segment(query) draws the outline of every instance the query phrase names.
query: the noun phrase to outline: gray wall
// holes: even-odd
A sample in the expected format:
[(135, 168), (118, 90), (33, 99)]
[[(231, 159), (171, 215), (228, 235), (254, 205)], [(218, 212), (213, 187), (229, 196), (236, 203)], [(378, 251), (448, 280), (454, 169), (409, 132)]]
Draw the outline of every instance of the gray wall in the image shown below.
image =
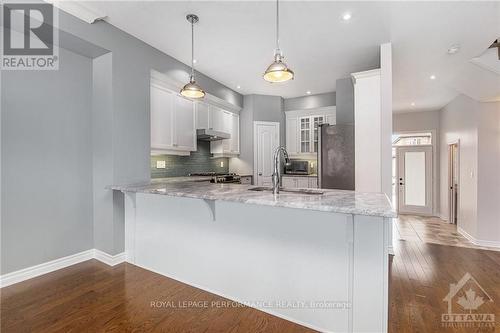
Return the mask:
[(330, 92), (328, 93), (310, 95), (293, 98), (284, 99), (284, 111), (298, 110), (316, 108), (336, 105), (336, 92)]
[(92, 158), (91, 115), (92, 81), (92, 59), (61, 49), (60, 54), (61, 63), (58, 71), (2, 71), (2, 114), (1, 147), (2, 161), (1, 244), (2, 274), (93, 248)]
[(497, 173), (500, 168), (500, 103), (481, 103), (461, 94), (440, 111), (441, 138), (441, 215), (448, 216), (448, 144), (459, 139), (459, 199), (458, 226), (473, 237), (481, 241), (500, 242), (500, 178)]
[(354, 124), (354, 87), (353, 82), (351, 78), (344, 78), (336, 81), (336, 124)]
[(230, 159), (229, 163), (230, 171), (242, 174), (253, 174), (253, 122), (258, 121), (280, 122), (280, 144), (285, 145), (285, 114), (283, 110), (283, 100), (280, 96), (258, 95), (245, 95), (243, 108), (240, 113), (240, 134), (241, 138), (240, 147), (240, 153), (239, 157)]
[[(59, 26), (62, 32), (61, 46), (96, 58), (92, 61), (61, 50), (60, 71), (38, 71), (2, 72), (2, 241), (1, 248), (3, 263), (2, 274), (95, 247), (113, 255), (123, 251), (124, 233), (122, 210), (123, 195), (102, 189), (105, 185), (146, 181), (150, 179), (150, 136), (149, 93), (150, 69), (162, 72), (181, 82), (188, 81), (189, 67), (143, 42), (104, 22), (88, 24), (64, 12), (59, 13)], [(243, 106), (243, 96), (198, 72), (198, 81), (207, 92), (238, 106)], [(91, 99), (93, 89), (95, 98)]]
[[(206, 141), (197, 141), (197, 151), (191, 152), (190, 156), (162, 155), (151, 156), (151, 174), (152, 178), (187, 176), (191, 173), (212, 172), (223, 173), (227, 173), (229, 169), (228, 158), (213, 158), (210, 152), (210, 143)], [(157, 161), (165, 161), (166, 168), (156, 168)], [(223, 163), (223, 167), (219, 166), (222, 161)]]
[(435, 138), (433, 138), (433, 158), (434, 162), (433, 169), (433, 214), (439, 216), (440, 214), (440, 136), (440, 111), (427, 111), (425, 112), (419, 112), (397, 113), (393, 114), (393, 133), (424, 131), (435, 130)]

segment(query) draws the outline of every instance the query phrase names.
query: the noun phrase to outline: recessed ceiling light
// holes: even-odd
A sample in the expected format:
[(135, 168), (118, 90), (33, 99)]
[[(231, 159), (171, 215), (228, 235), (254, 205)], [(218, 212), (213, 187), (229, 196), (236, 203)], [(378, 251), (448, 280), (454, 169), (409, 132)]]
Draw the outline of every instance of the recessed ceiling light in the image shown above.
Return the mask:
[(240, 89), (242, 87), (239, 85), (235, 88)]
[(435, 75), (431, 75), (430, 78), (431, 80), (435, 80), (436, 78), (436, 76)]
[(415, 102), (413, 102), (412, 101), (411, 106), (415, 106)]
[(311, 93), (311, 91), (306, 91), (306, 94), (310, 95)]
[(451, 55), (454, 54), (458, 53), (460, 49), (460, 45), (458, 44), (454, 44), (448, 48), (447, 53)]
[(349, 21), (352, 17), (351, 13), (349, 12), (347, 12), (342, 15), (342, 19), (345, 21)]

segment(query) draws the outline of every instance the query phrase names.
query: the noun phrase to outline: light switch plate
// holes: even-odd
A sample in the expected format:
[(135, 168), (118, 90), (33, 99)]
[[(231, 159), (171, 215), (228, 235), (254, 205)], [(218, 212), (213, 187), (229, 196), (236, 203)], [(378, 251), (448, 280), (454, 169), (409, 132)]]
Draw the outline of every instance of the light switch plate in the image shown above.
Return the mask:
[(165, 169), (166, 167), (166, 162), (164, 160), (160, 160), (156, 162), (156, 168), (159, 169)]

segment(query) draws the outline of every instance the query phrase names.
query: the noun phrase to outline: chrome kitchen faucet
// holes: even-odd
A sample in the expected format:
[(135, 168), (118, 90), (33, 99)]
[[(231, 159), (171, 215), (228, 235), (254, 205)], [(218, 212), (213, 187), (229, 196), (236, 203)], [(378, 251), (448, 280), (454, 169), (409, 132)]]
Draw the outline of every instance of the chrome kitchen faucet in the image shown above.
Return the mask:
[(279, 194), (279, 190), (281, 182), (281, 160), (280, 158), (282, 153), (285, 159), (285, 164), (287, 164), (289, 160), (288, 154), (286, 148), (282, 146), (278, 146), (274, 152), (273, 161), (273, 169), (274, 171), (272, 175), (273, 193), (274, 195)]

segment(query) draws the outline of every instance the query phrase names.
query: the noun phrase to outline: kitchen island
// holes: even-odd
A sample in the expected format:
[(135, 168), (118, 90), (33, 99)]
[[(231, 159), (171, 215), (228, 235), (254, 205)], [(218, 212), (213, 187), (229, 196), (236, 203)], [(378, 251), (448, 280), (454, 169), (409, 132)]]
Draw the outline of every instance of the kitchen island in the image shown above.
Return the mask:
[(308, 193), (282, 192), (276, 196), (270, 191), (247, 185), (229, 184), (212, 184), (204, 179), (179, 178), (134, 185), (114, 186), (109, 188), (125, 193), (125, 249), (128, 262), (188, 284), (269, 313), (321, 331), (336, 332), (386, 332), (388, 307), (388, 250), (390, 246), (390, 223), (395, 214), (386, 195), (378, 193), (359, 193), (351, 191), (319, 190)]

